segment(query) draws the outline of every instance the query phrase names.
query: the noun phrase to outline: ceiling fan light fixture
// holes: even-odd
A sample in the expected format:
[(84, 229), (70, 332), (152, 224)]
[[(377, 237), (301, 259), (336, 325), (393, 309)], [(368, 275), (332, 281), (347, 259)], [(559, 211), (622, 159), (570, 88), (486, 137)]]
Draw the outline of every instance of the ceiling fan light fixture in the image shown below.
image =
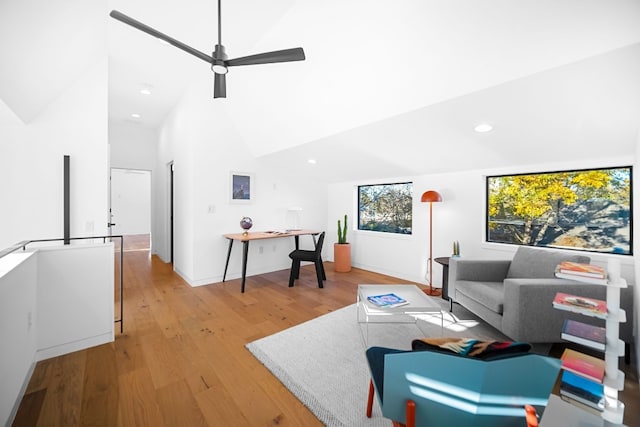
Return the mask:
[(212, 71), (217, 74), (223, 74), (221, 75), (227, 74), (228, 70), (227, 66), (225, 65), (224, 61), (220, 60), (214, 60), (214, 62), (211, 67)]

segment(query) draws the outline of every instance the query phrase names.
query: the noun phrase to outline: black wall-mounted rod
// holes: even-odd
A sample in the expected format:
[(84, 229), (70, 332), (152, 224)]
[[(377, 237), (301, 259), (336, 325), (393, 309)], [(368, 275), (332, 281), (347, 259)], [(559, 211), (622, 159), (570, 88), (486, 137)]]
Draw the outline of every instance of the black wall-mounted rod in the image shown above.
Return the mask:
[(70, 242), (70, 155), (64, 155), (64, 194), (63, 198), (64, 220), (64, 244), (69, 246)]

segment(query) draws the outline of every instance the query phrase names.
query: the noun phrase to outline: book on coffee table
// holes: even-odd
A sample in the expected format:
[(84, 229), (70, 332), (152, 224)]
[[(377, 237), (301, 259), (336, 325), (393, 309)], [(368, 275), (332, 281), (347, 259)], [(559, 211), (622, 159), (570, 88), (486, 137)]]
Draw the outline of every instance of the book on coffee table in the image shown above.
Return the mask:
[(388, 293), (386, 294), (368, 296), (367, 300), (373, 304), (379, 307), (385, 307), (390, 308), (405, 305), (410, 303), (408, 301), (400, 297), (394, 293)]
[(565, 319), (562, 330), (561, 337), (562, 339), (583, 345), (597, 350), (604, 351), (606, 342), (606, 330), (605, 328), (569, 319)]

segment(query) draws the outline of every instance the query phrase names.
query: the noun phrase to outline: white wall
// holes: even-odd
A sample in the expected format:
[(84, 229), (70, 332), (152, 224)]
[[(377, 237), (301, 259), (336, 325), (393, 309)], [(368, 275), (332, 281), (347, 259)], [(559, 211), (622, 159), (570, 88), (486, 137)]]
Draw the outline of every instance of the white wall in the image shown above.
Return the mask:
[[(252, 217), (254, 224), (253, 230), (285, 229), (288, 223), (287, 209), (294, 206), (303, 208), (301, 227), (322, 230), (326, 229), (326, 214), (327, 192), (326, 185), (290, 175), (287, 170), (266, 168), (246, 147), (226, 113), (224, 100), (213, 100), (210, 91), (203, 91), (201, 87), (188, 91), (174, 111), (169, 116), (159, 134), (158, 159), (154, 181), (154, 208), (158, 219), (153, 228), (154, 250), (165, 261), (169, 259), (168, 182), (168, 163), (173, 162), (175, 167), (174, 224), (174, 269), (193, 286), (221, 281), (229, 242), (221, 236), (226, 233), (242, 232), (238, 222), (244, 216)], [(282, 239), (251, 243), (247, 276), (291, 267), (288, 253), (293, 249), (293, 239)], [(255, 178), (252, 203), (247, 204), (230, 203), (230, 172), (244, 172), (253, 174)], [(241, 277), (241, 245), (235, 243), (227, 275), (228, 279)]]
[(60, 355), (114, 341), (114, 243), (98, 244), (67, 245), (37, 249), (37, 318), (35, 322), (37, 333), (37, 360), (43, 360)]
[(156, 152), (158, 137), (158, 131), (146, 128), (135, 123), (127, 124), (110, 122), (108, 126), (111, 162), (110, 165), (114, 168), (127, 169), (154, 170), (156, 163)]
[(0, 126), (0, 182), (0, 198), (3, 208), (0, 224), (0, 249), (22, 240), (63, 237), (63, 155), (71, 155), (71, 237), (105, 234), (107, 221), (108, 150), (107, 143), (107, 63), (105, 58), (86, 71), (81, 78), (44, 109), (34, 120), (27, 124), (18, 122), (4, 123)]
[[(456, 240), (460, 242), (462, 256), (469, 258), (481, 258), (504, 259), (511, 258), (516, 246), (484, 243), (485, 199), (485, 176), (496, 174), (558, 170), (576, 168), (630, 165), (634, 163), (633, 156), (595, 159), (589, 162), (573, 163), (551, 163), (544, 165), (524, 165), (500, 169), (467, 171), (458, 173), (425, 175), (414, 177), (399, 177), (388, 179), (383, 182), (398, 182), (412, 179), (414, 187), (413, 234), (409, 236), (390, 236), (384, 233), (354, 231), (357, 212), (355, 201), (355, 192), (358, 184), (368, 184), (377, 182), (351, 182), (329, 185), (328, 217), (330, 225), (334, 230), (331, 243), (336, 240), (334, 222), (345, 213), (349, 213), (350, 225), (349, 239), (352, 243), (352, 258), (354, 266), (426, 284), (426, 267), (428, 256), (428, 239), (429, 215), (428, 204), (419, 202), (423, 191), (436, 190), (442, 195), (443, 202), (433, 204), (433, 257), (449, 256), (452, 252), (452, 243)], [(632, 257), (622, 257), (624, 277), (633, 279), (635, 275)], [(441, 286), (442, 268), (434, 262), (433, 285)], [(593, 262), (599, 264), (606, 263), (606, 255), (589, 253)], [(333, 257), (332, 251), (328, 256)]]
[(31, 253), (18, 252), (10, 254), (0, 259), (0, 339), (3, 343), (3, 348), (0, 352), (0, 425), (9, 425), (17, 410), (36, 362), (35, 357), (37, 346), (37, 332), (34, 325), (37, 319), (36, 300), (37, 276), (37, 258)]

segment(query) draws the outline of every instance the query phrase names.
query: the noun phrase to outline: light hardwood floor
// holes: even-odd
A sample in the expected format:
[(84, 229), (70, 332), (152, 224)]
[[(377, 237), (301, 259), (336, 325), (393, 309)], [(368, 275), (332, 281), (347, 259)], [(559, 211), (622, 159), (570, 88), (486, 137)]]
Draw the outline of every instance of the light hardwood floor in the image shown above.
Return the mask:
[[(247, 278), (246, 292), (241, 295), (239, 279), (191, 289), (170, 267), (137, 246), (136, 250), (128, 251), (125, 241), (125, 306), (124, 334), (117, 333), (115, 342), (38, 363), (18, 412), (14, 426), (271, 426), (321, 426), (320, 422), (267, 370), (245, 349), (244, 344), (353, 303), (358, 283), (397, 283), (406, 281), (358, 269), (348, 273), (334, 273), (332, 263), (326, 263), (327, 280), (324, 289), (318, 289), (313, 265), (304, 267), (294, 289), (287, 286), (289, 269)], [(628, 403), (625, 420), (639, 420), (637, 376), (628, 373), (624, 401)], [(366, 410), (364, 401), (361, 407), (353, 410)]]

